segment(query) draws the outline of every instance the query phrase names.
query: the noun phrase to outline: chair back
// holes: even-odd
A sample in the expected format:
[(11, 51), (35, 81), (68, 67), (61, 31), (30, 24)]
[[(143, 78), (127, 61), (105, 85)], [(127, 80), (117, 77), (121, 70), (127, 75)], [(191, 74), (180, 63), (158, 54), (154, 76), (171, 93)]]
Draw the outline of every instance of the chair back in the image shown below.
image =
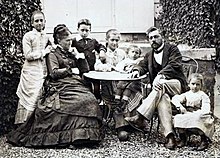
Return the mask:
[(186, 77), (188, 81), (192, 73), (197, 73), (198, 71), (199, 66), (197, 61), (193, 58), (189, 56), (183, 55), (182, 58), (183, 71), (185, 76), (186, 76)]

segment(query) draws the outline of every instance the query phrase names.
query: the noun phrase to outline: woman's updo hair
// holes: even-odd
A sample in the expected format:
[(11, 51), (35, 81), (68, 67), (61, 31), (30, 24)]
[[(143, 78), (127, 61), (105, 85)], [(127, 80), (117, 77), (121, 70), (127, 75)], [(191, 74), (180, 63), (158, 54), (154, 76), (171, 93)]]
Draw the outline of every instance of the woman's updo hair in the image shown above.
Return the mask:
[(53, 37), (54, 39), (54, 43), (57, 44), (58, 44), (58, 39), (63, 39), (71, 34), (71, 33), (68, 28), (67, 28), (65, 24), (58, 24), (54, 29)]

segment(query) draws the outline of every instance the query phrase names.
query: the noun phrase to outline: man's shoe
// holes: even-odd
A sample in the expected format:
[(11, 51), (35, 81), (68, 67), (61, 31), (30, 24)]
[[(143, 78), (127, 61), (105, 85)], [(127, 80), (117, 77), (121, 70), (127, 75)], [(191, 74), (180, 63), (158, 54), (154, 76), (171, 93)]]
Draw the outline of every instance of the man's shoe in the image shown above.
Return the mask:
[(144, 122), (144, 118), (140, 115), (136, 115), (132, 117), (126, 117), (124, 118), (130, 125), (136, 129), (141, 130), (142, 132), (142, 130), (145, 126)]
[(127, 131), (121, 130), (122, 131), (118, 131), (118, 139), (121, 141), (127, 141), (129, 137), (129, 133)]
[(175, 139), (173, 134), (170, 134), (167, 138), (167, 143), (166, 141), (165, 147), (171, 150), (174, 150), (175, 148)]

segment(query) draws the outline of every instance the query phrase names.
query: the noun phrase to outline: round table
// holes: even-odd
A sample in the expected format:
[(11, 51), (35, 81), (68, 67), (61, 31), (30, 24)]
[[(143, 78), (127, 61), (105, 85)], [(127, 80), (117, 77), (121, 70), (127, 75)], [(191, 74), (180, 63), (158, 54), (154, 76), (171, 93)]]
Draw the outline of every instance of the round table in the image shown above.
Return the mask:
[(82, 74), (85, 76), (85, 77), (97, 80), (104, 80), (119, 81), (131, 81), (140, 80), (146, 77), (148, 75), (144, 75), (137, 78), (131, 78), (131, 74), (118, 72), (116, 71), (105, 72), (95, 71), (90, 71), (87, 73)]

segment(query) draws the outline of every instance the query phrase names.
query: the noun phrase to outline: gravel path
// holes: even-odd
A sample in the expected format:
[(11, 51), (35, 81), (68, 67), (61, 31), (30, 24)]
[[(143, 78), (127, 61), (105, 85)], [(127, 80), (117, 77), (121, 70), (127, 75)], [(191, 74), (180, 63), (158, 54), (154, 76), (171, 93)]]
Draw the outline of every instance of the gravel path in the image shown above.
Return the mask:
[(220, 158), (220, 121), (218, 118), (215, 125), (216, 128), (212, 143), (207, 150), (203, 151), (193, 151), (191, 147), (186, 147), (178, 149), (172, 151), (167, 149), (159, 142), (163, 141), (162, 137), (153, 131), (152, 136), (148, 141), (143, 136), (143, 134), (137, 132), (132, 134), (130, 140), (126, 142), (119, 142), (116, 136), (111, 133), (107, 135), (99, 147), (94, 149), (88, 148), (81, 148), (70, 150), (72, 149), (32, 149), (21, 147), (14, 147), (6, 142), (6, 138), (4, 136), (0, 137), (0, 158), (145, 158), (143, 157), (150, 158), (189, 158)]

